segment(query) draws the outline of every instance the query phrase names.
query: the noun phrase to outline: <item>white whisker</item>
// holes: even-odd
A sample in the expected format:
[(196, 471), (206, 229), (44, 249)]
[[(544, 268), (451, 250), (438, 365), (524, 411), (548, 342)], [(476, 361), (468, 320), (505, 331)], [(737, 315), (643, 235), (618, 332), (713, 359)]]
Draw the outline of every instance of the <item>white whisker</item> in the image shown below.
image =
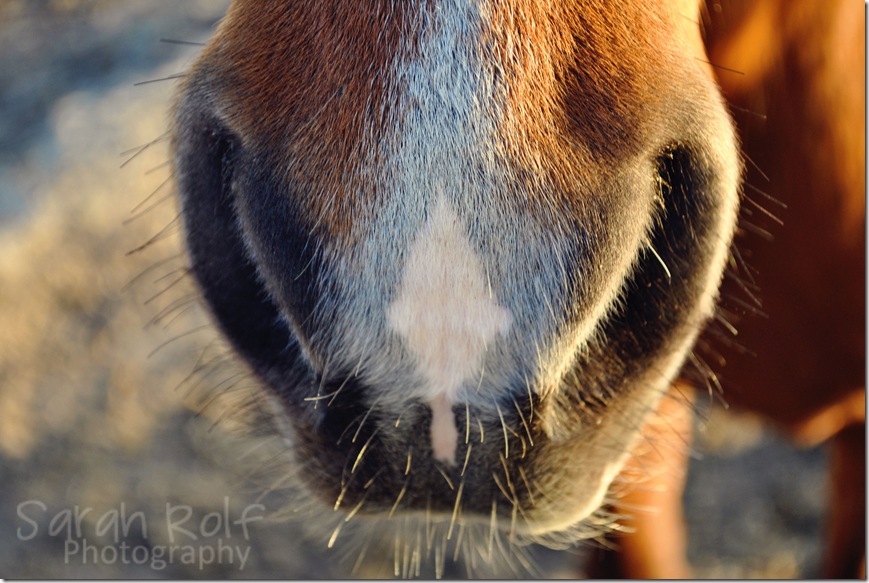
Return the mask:
[(457, 492), (448, 530), (446, 535), (447, 541), (451, 539), (453, 531), (458, 515), (463, 491), (464, 487), (464, 480), (462, 480), (459, 485), (458, 491)]

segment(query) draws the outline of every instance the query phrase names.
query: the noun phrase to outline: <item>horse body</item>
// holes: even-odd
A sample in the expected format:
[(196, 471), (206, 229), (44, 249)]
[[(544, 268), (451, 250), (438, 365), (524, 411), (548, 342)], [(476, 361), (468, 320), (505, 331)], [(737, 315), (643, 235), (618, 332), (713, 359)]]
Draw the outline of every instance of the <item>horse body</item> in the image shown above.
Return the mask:
[[(814, 445), (832, 439), (830, 518), (831, 536), (824, 571), (827, 577), (852, 577), (865, 568), (865, 326), (865, 43), (864, 4), (852, 2), (751, 2), (735, 0), (722, 5), (727, 10), (712, 14), (708, 48), (714, 62), (740, 70), (740, 74), (721, 72), (720, 83), (728, 102), (733, 104), (747, 158), (746, 195), (744, 230), (761, 228), (771, 233), (771, 241), (747, 231), (736, 239), (748, 268), (739, 280), (725, 280), (724, 295), (756, 302), (764, 316), (744, 317), (736, 325), (742, 350), (724, 350), (727, 363), (720, 371), (725, 400), (735, 406), (763, 415), (800, 443)], [(749, 300), (741, 287), (747, 286), (756, 300)]]

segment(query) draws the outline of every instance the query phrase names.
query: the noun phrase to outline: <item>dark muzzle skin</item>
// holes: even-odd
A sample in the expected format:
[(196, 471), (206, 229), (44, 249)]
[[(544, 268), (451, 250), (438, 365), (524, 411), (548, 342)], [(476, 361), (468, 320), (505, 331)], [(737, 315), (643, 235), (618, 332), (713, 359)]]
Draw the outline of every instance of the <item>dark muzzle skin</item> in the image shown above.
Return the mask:
[[(697, 33), (666, 1), (616, 9), (602, 3), (580, 0), (549, 8), (534, 2), (457, 2), (393, 4), (371, 0), (363, 7), (335, 1), (316, 4), (235, 2), (215, 37), (183, 83), (173, 117), (174, 162), (191, 270), (217, 325), (278, 407), (279, 424), (293, 443), (287, 462), (298, 465), (304, 486), (327, 506), (381, 519), (414, 512), (459, 524), (496, 521), (513, 534), (544, 538), (548, 533), (578, 528), (602, 503), (646, 419), (669, 384), (713, 309), (735, 222), (740, 168), (733, 131), (714, 83), (690, 48)], [(696, 13), (691, 1), (678, 6)]]

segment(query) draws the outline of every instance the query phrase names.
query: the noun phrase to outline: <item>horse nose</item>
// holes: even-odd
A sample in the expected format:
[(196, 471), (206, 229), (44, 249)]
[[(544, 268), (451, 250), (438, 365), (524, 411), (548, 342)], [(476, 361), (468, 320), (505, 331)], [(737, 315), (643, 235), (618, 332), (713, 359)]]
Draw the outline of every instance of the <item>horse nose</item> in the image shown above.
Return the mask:
[[(713, 307), (732, 232), (739, 168), (732, 129), (712, 84), (694, 64), (675, 60), (665, 28), (650, 34), (639, 20), (620, 15), (617, 38), (611, 38), (602, 14), (595, 20), (601, 31), (570, 18), (558, 52), (546, 56), (547, 38), (514, 54), (510, 38), (488, 38), (488, 19), (459, 2), (421, 16), (415, 40), (393, 65), (372, 69), (364, 59), (306, 61), (266, 43), (239, 43), (239, 38), (291, 38), (308, 51), (332, 17), (310, 19), (297, 7), (280, 12), (289, 20), (260, 18), (251, 3), (240, 3), (186, 82), (175, 111), (175, 159), (186, 238), (193, 271), (218, 325), (262, 381), (279, 414), (303, 480), (331, 506), (380, 516), (428, 511), (470, 522), (506, 516), (533, 533), (574, 527), (598, 507), (649, 413), (674, 375)], [(633, 50), (630, 60), (610, 59), (602, 69), (581, 66), (618, 54)], [(505, 42), (484, 59), (476, 52), (480, 44)], [(379, 22), (358, 19), (356, 34)], [(545, 103), (540, 116), (533, 114), (535, 94)], [(468, 24), (442, 29), (441, 17)], [(388, 20), (383, 25), (399, 36), (404, 29)], [(324, 78), (314, 65), (336, 66)], [(310, 92), (305, 79), (321, 81)]]

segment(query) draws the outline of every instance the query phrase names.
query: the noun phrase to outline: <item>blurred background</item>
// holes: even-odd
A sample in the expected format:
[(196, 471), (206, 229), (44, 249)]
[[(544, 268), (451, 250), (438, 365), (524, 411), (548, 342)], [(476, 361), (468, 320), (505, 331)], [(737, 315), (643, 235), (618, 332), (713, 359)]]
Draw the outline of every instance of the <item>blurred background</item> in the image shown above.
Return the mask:
[[(250, 465), (274, 463), (273, 440), (253, 436), (244, 428), (259, 419), (244, 394), (250, 382), (223, 391), (238, 375), (223, 355), (184, 275), (165, 136), (175, 80), (195, 58), (228, 4), (227, 0), (78, 0), (0, 0), (0, 449), (0, 578), (329, 578), (349, 575), (357, 555), (327, 548), (328, 535), (295, 517), (292, 502), (246, 474)], [(824, 450), (795, 450), (753, 418), (725, 411), (713, 400), (700, 397), (694, 454), (685, 497), (689, 532), (689, 557), (698, 577), (813, 577), (818, 573), (826, 484)], [(542, 577), (576, 576), (590, 542), (565, 552), (533, 551)], [(380, 566), (373, 550), (358, 575), (390, 575), (391, 559)], [(155, 562), (158, 550), (174, 544), (189, 547), (192, 554)], [(516, 576), (508, 564), (477, 571), (477, 575)], [(220, 545), (233, 547), (208, 563), (208, 549), (220, 551)], [(281, 520), (242, 520), (278, 513)], [(446, 575), (461, 576), (466, 572), (457, 566)]]

